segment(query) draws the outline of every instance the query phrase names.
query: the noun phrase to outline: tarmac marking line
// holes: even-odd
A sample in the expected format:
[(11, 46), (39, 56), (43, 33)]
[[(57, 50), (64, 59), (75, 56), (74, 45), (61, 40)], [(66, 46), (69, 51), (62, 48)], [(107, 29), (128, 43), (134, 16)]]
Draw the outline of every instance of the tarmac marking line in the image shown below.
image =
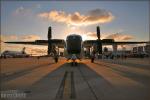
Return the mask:
[(64, 75), (61, 82), (60, 86), (56, 95), (55, 100), (58, 100), (63, 98), (63, 94), (66, 81), (67, 75), (68, 75), (68, 71), (65, 71)]
[(97, 65), (98, 64), (93, 64), (91, 63), (89, 67), (88, 65), (88, 67), (97, 73), (102, 76), (108, 81), (112, 84), (118, 86), (138, 86), (139, 88), (139, 86), (143, 87), (143, 85), (138, 82), (126, 77), (120, 75), (114, 71), (106, 67), (102, 67), (105, 65), (101, 66)]
[(74, 79), (74, 73), (75, 72), (71, 71), (71, 93), (70, 98), (72, 99), (76, 98), (75, 88)]
[(85, 76), (79, 67), (78, 68), (80, 72), (82, 77), (86, 83), (93, 95), (95, 99), (95, 100), (99, 100), (95, 92), (87, 80)]
[(75, 99), (76, 97), (75, 89), (74, 78), (74, 72), (72, 71), (65, 71), (64, 75), (60, 84), (58, 91), (56, 95), (55, 100), (61, 100), (59, 99), (66, 100)]

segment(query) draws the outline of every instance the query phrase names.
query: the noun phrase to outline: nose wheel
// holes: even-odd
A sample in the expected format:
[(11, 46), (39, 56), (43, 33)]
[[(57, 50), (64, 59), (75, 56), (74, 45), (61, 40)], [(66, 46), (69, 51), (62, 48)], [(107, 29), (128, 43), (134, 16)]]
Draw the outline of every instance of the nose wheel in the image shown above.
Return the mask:
[(77, 66), (78, 65), (77, 62), (73, 62), (72, 61), (71, 66)]

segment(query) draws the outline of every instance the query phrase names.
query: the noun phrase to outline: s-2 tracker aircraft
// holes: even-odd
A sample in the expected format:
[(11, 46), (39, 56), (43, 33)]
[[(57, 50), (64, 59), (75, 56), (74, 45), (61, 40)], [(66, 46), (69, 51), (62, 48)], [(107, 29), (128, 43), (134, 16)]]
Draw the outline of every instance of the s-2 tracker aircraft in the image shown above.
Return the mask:
[(54, 56), (57, 55), (58, 55), (56, 51), (56, 45), (59, 48), (64, 48), (64, 55), (67, 59), (71, 59), (74, 60), (75, 63), (78, 63), (75, 61), (81, 59), (84, 52), (84, 48), (88, 49), (89, 51), (91, 47), (92, 48), (93, 48), (91, 52), (94, 54), (96, 54), (101, 55), (102, 53), (102, 45), (112, 45), (115, 52), (117, 49), (117, 45), (135, 44), (149, 43), (147, 42), (142, 41), (142, 42), (137, 41), (139, 42), (133, 41), (128, 42), (120, 41), (116, 41), (113, 39), (101, 39), (100, 27), (98, 25), (97, 27), (97, 39), (93, 40), (87, 40), (83, 41), (81, 36), (77, 34), (72, 34), (67, 36), (66, 39), (67, 40), (61, 39), (52, 39), (52, 29), (50, 26), (48, 29), (48, 33), (47, 38), (49, 39), (45, 40), (41, 40), (29, 41), (15, 41), (11, 42), (9, 41), (4, 43), (20, 44), (37, 45), (44, 45), (48, 46), (47, 55), (49, 55), (53, 54)]

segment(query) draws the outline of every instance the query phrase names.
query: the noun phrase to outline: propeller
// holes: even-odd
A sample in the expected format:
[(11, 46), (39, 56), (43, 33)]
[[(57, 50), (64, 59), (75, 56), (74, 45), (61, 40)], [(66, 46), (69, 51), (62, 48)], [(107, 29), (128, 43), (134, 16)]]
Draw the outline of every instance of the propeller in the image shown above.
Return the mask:
[(100, 28), (101, 27), (97, 26), (97, 39), (98, 37), (97, 42), (97, 50), (99, 54), (102, 54), (102, 42), (100, 38), (101, 38), (100, 33)]
[(48, 28), (48, 37), (47, 35), (48, 41), (48, 49), (47, 53), (49, 56), (52, 50), (52, 46), (51, 39), (52, 37), (51, 26)]
[(101, 27), (97, 26), (97, 37), (99, 41), (100, 39), (101, 36), (100, 35), (100, 28)]
[(49, 41), (52, 37), (51, 30), (51, 25), (48, 29), (48, 39)]

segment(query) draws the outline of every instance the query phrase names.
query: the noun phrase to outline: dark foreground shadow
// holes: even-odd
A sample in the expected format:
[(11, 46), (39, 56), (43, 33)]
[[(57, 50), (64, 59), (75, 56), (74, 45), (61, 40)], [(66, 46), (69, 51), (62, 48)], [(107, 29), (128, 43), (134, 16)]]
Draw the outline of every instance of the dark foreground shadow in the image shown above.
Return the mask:
[(128, 78), (141, 83), (142, 84), (146, 87), (150, 88), (149, 83), (150, 85), (150, 79), (149, 81), (150, 77), (150, 76), (142, 74), (143, 73), (138, 73), (133, 71), (133, 72), (121, 69), (117, 68), (117, 66), (113, 66), (102, 64), (96, 62), (94, 63), (100, 66), (103, 66), (115, 71), (116, 72), (118, 73), (116, 74), (120, 74), (120, 75)]
[(38, 68), (43, 67), (54, 64), (55, 63), (50, 63), (48, 64), (44, 64), (32, 67), (33, 68), (30, 68), (23, 70), (15, 72), (9, 75), (7, 75), (1, 76), (1, 81), (3, 82), (12, 80), (18, 77), (20, 77), (24, 75), (29, 73)]

